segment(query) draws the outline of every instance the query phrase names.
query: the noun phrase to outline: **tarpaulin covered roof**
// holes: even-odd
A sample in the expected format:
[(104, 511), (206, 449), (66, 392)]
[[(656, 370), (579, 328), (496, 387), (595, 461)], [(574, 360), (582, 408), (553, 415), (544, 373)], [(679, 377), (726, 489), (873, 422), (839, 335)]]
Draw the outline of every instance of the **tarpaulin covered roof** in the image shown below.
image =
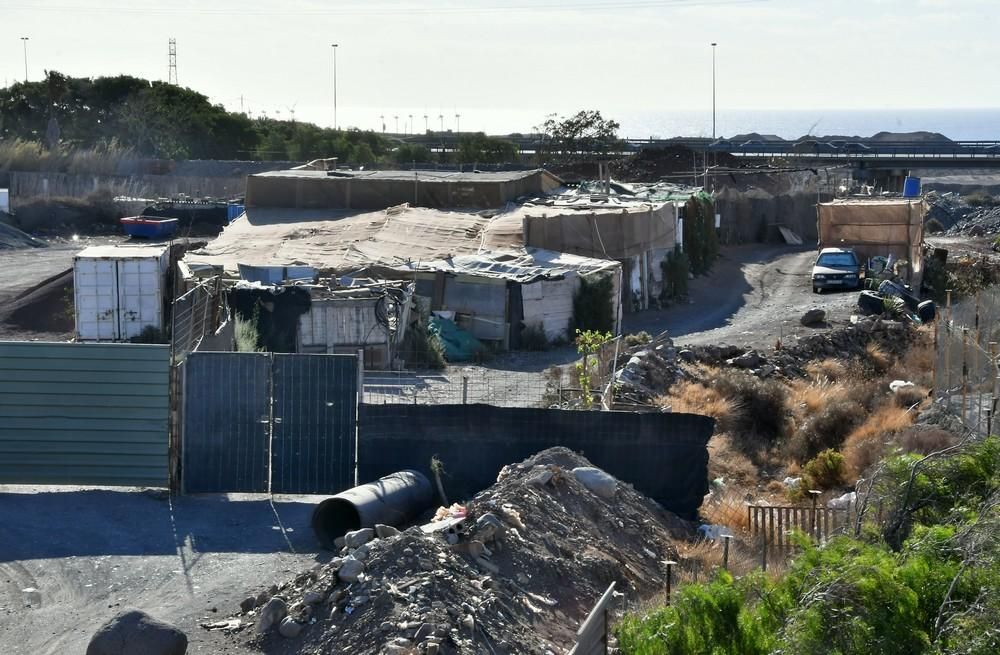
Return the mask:
[(235, 273), (239, 264), (262, 266), (306, 265), (328, 272), (349, 272), (373, 265), (392, 267), (414, 261), (442, 259), (449, 256), (479, 252), (482, 248), (483, 235), (491, 219), (485, 215), (400, 206), (381, 211), (319, 210), (248, 208), (246, 214), (225, 228), (222, 234), (203, 248), (186, 254), (184, 261), (191, 265), (211, 265)]

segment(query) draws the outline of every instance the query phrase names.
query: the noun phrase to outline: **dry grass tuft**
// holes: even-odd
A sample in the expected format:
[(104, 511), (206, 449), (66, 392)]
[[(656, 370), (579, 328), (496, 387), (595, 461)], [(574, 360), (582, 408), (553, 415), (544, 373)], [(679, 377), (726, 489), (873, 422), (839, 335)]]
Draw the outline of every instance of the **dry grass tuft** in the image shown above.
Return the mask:
[(808, 375), (815, 381), (820, 382), (834, 383), (842, 380), (848, 376), (848, 367), (844, 362), (838, 359), (828, 358), (821, 360), (813, 361), (807, 364), (805, 368)]
[(724, 397), (715, 389), (704, 386), (698, 383), (685, 381), (673, 386), (668, 394), (660, 397), (656, 400), (656, 404), (661, 407), (670, 406), (673, 412), (698, 414), (712, 417), (717, 420), (716, 433), (726, 432), (738, 419), (738, 409), (733, 401)]
[(708, 469), (710, 479), (723, 478), (728, 485), (733, 483), (747, 487), (752, 487), (756, 485), (759, 475), (759, 470), (748, 458), (734, 446), (728, 434), (715, 434), (708, 443), (709, 463)]
[(933, 384), (933, 376), (935, 361), (935, 356), (932, 337), (928, 327), (923, 327), (918, 330), (916, 339), (907, 351), (890, 370), (891, 378), (911, 381), (918, 385), (928, 387)]
[(821, 411), (830, 403), (846, 400), (847, 392), (845, 385), (831, 382), (825, 380), (810, 383), (800, 380), (796, 380), (791, 384), (792, 390), (790, 398), (793, 405), (793, 412), (803, 418)]
[(903, 387), (893, 394), (893, 399), (896, 405), (902, 408), (909, 408), (915, 405), (920, 405), (929, 399), (929, 389), (919, 386), (913, 386), (911, 387)]
[(880, 459), (888, 442), (897, 434), (911, 426), (916, 414), (893, 404), (883, 406), (870, 415), (864, 422), (850, 433), (845, 440), (842, 451), (845, 457), (848, 475), (855, 479), (861, 476), (873, 464)]
[(869, 343), (865, 349), (865, 356), (869, 364), (879, 376), (884, 374), (889, 370), (893, 363), (892, 356), (877, 344), (873, 343)]

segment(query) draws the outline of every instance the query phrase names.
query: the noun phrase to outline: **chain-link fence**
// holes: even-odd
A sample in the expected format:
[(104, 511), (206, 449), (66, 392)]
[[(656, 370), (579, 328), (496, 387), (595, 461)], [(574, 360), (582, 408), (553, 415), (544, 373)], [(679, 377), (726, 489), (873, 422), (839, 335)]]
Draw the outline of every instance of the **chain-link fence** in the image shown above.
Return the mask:
[(936, 326), (935, 343), (934, 400), (959, 418), (967, 429), (981, 435), (989, 434), (993, 427), (1000, 390), (998, 367), (1000, 328), (995, 322), (1000, 316), (1000, 290), (988, 289), (954, 304), (948, 303)]
[(613, 401), (615, 361), (622, 348), (619, 337), (598, 346), (596, 352), (573, 363), (551, 366), (542, 371), (532, 370), (516, 370), (479, 365), (461, 367), (451, 366), (439, 371), (393, 371), (373, 370), (365, 371), (363, 402), (371, 404), (487, 404), (504, 407), (539, 407), (569, 409), (600, 409), (609, 407)]

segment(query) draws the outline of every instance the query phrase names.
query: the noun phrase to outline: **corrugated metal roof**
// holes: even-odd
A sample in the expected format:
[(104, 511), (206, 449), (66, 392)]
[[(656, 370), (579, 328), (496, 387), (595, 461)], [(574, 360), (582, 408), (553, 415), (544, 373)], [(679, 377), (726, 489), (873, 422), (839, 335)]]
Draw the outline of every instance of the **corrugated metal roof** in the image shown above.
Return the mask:
[(521, 250), (483, 252), (475, 255), (463, 255), (440, 260), (411, 263), (397, 268), (396, 270), (445, 272), (455, 274), (466, 274), (505, 279), (522, 283), (529, 283), (534, 281), (560, 279), (569, 274), (585, 275), (619, 268), (620, 264), (615, 261), (589, 258), (537, 248), (528, 248)]
[(114, 259), (127, 258), (158, 258), (168, 251), (169, 245), (151, 245), (147, 246), (127, 245), (105, 245), (103, 246), (91, 246), (86, 248), (77, 254), (76, 257), (81, 258), (110, 258)]

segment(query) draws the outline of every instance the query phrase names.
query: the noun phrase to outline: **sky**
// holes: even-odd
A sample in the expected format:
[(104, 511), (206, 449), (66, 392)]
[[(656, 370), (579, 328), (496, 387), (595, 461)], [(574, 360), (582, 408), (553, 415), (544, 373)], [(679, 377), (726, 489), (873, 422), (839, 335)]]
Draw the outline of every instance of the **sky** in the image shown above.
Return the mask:
[(0, 83), (24, 79), (24, 36), (27, 41), (28, 78), (39, 80), (48, 69), (74, 76), (130, 75), (166, 80), (168, 71), (168, 38), (176, 38), (178, 82), (233, 110), (333, 125), (333, 43), (337, 43), (337, 125), (376, 129), (399, 130), (449, 129), (528, 132), (551, 114), (566, 115), (593, 108), (623, 123), (623, 132), (639, 128), (635, 116), (674, 112), (710, 116), (712, 109), (712, 41), (716, 45), (716, 105), (720, 116), (740, 110), (889, 110), (1000, 107), (1000, 41), (994, 33), (1000, 17), (999, 0), (441, 0), (402, 2), (398, 0), (245, 0), (152, 2), (148, 0), (0, 0)]

